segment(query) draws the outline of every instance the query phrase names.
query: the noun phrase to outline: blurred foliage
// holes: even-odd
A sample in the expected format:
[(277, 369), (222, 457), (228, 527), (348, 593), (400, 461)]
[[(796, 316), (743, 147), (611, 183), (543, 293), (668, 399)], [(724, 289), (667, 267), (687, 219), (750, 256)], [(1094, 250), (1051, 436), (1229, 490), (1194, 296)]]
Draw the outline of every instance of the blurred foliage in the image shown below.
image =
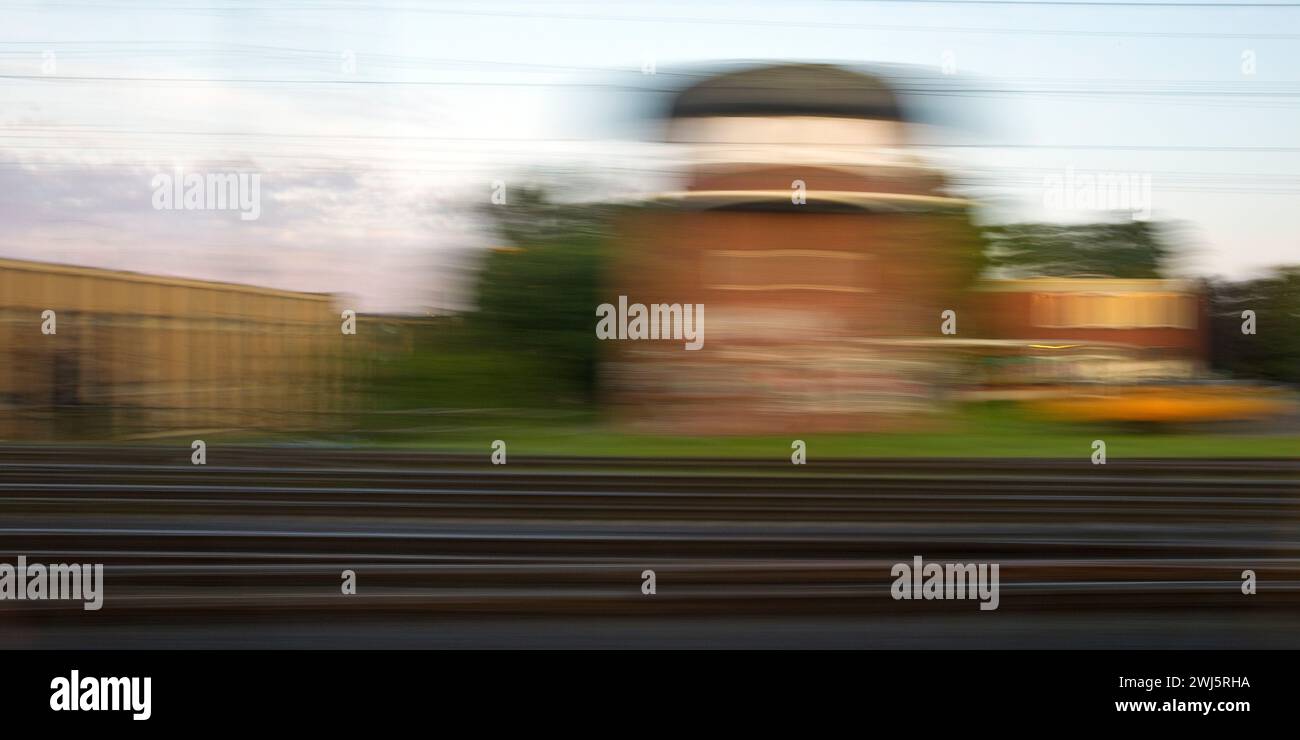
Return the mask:
[[(1300, 266), (1290, 266), (1276, 269), (1264, 278), (1240, 282), (1212, 281), (1209, 288), (1211, 332), (1211, 363), (1214, 368), (1240, 378), (1252, 378), (1300, 384)], [(1242, 313), (1247, 310), (1255, 311), (1256, 334), (1244, 334)]]
[(1079, 224), (1022, 223), (993, 226), (984, 229), (987, 262), (991, 277), (1017, 278), (1039, 276), (1059, 277), (1088, 275), (1121, 278), (1157, 278), (1174, 251), (1166, 228), (1152, 222), (1130, 221), (1131, 222)]
[(506, 202), (502, 204), (485, 204), (479, 211), (503, 246), (524, 247), (540, 243), (552, 243), (576, 236), (601, 236), (606, 234), (609, 218), (616, 206), (602, 203), (588, 203), (558, 200), (555, 195), (566, 192), (601, 192), (602, 188), (596, 184), (581, 185), (582, 181), (565, 188), (531, 184), (512, 187), (506, 191)]
[(370, 410), (381, 412), (423, 410), (521, 408), (541, 406), (551, 402), (556, 389), (555, 378), (562, 370), (545, 355), (534, 355), (487, 344), (478, 329), (458, 317), (440, 317), (419, 328), (409, 329), (411, 342), (409, 349), (395, 347), (379, 351), (370, 359), (371, 376), (367, 386), (373, 390), (374, 400)]
[[(1207, 430), (1160, 434), (1133, 425), (1096, 423), (1070, 423), (1042, 420), (1013, 403), (995, 402), (955, 405), (936, 431), (823, 434), (804, 435), (809, 448), (827, 457), (1017, 457), (1070, 458), (1076, 456), (1080, 439), (1103, 439), (1129, 457), (1191, 458), (1222, 457), (1293, 457), (1300, 438), (1295, 432), (1260, 435)], [(575, 415), (565, 418), (498, 418), (487, 415), (477, 415), (441, 425), (434, 431), (412, 430), (406, 434), (375, 437), (379, 444), (454, 452), (484, 453), (486, 441), (508, 429), (510, 454), (639, 457), (701, 457), (776, 458), (789, 457), (789, 436), (684, 436), (636, 434), (589, 416)]]
[(485, 253), (477, 275), (475, 308), (464, 316), (435, 318), (416, 330), (408, 347), (373, 359), (374, 410), (584, 409), (594, 398), (597, 373), (594, 307), (603, 269), (611, 206), (555, 202), (543, 187), (518, 186), (508, 189), (506, 205), (485, 205), (482, 213), (499, 243)]
[(557, 371), (551, 377), (557, 396), (586, 403), (596, 395), (598, 350), (594, 329), (594, 308), (601, 302), (597, 296), (603, 280), (613, 207), (605, 204), (556, 203), (541, 188), (527, 187), (510, 192), (508, 206), (487, 206), (487, 214), (493, 219), (497, 233), (508, 243), (490, 251), (483, 264), (477, 286), (477, 309), (470, 320), (491, 347), (547, 358)]
[(472, 324), (480, 333), (486, 346), (528, 357), (544, 357), (555, 363), (556, 374), (551, 378), (559, 395), (576, 395), (585, 400), (595, 396), (597, 341), (594, 331), (594, 307), (598, 304), (597, 293), (601, 272), (603, 239), (589, 234), (540, 242), (515, 250), (495, 250), (486, 258), (478, 284), (478, 310), (471, 317)]

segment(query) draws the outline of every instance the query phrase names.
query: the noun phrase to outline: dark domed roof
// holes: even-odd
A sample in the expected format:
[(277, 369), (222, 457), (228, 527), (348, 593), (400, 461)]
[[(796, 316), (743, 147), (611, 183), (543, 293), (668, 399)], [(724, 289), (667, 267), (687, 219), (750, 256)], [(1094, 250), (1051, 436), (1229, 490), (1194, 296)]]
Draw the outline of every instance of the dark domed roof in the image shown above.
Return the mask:
[(670, 117), (764, 115), (803, 115), (895, 120), (905, 120), (893, 90), (878, 77), (824, 64), (794, 64), (759, 67), (711, 77), (681, 92), (674, 100), (670, 112)]

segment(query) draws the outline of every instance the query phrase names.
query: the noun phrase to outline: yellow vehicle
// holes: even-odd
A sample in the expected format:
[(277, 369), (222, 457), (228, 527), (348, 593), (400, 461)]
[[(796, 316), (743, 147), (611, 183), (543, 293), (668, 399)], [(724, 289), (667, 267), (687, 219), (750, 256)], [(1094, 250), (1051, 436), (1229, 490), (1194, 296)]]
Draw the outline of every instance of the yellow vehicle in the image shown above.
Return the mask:
[(1028, 402), (1028, 407), (1044, 416), (1071, 421), (1185, 423), (1255, 419), (1284, 414), (1295, 407), (1295, 398), (1284, 390), (1263, 386), (1210, 381), (1181, 383), (1177, 382), (1111, 386), (1105, 385), (1062, 388), (1060, 393), (1038, 398)]

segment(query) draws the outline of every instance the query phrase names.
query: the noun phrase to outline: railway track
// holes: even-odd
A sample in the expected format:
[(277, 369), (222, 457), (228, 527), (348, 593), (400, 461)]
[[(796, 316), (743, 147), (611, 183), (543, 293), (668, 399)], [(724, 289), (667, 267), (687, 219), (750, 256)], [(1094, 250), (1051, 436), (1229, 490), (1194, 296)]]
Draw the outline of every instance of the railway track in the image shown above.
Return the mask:
[[(928, 561), (999, 563), (1002, 612), (1050, 614), (1110, 610), (1168, 614), (1187, 609), (1300, 614), (1300, 464), (1292, 460), (1124, 461), (1098, 466), (1081, 461), (961, 460), (829, 460), (798, 467), (777, 461), (512, 458), (509, 466), (491, 466), (486, 457), (303, 448), (224, 448), (210, 453), (209, 466), (190, 465), (188, 448), (0, 447), (0, 563), (22, 554), (37, 562), (92, 562), (105, 564), (105, 608), (89, 616), (71, 602), (0, 602), (0, 619), (34, 625), (50, 619), (100, 625), (116, 619), (298, 615), (350, 619), (452, 615), (916, 615), (974, 612), (969, 601), (901, 602), (889, 598), (892, 565), (922, 554)], [(343, 569), (357, 573), (358, 592), (344, 596), (338, 587)], [(1258, 594), (1244, 597), (1239, 584), (1247, 568), (1258, 577)], [(647, 597), (640, 589), (644, 569), (656, 571), (657, 593)]]

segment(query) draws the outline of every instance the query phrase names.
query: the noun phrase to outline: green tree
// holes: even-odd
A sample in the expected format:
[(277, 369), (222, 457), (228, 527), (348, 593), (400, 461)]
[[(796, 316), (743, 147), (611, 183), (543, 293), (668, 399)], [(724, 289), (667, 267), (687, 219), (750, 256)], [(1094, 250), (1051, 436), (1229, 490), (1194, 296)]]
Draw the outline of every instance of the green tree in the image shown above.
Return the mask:
[[(1210, 284), (1211, 362), (1216, 369), (1238, 377), (1294, 383), (1300, 383), (1300, 266), (1279, 267), (1263, 278), (1238, 282), (1216, 281)], [(1243, 333), (1244, 311), (1254, 311), (1254, 334)]]
[(595, 396), (597, 376), (597, 348), (594, 327), (598, 290), (603, 278), (611, 207), (602, 205), (555, 203), (538, 187), (521, 187), (509, 193), (507, 205), (486, 206), (497, 233), (506, 243), (489, 252), (480, 271), (477, 287), (477, 309), (472, 319), (488, 343), (543, 359), (554, 368), (555, 389), (559, 395), (574, 395), (588, 401)]
[(1008, 224), (985, 228), (987, 264), (992, 276), (1012, 278), (1039, 276), (1093, 275), (1120, 278), (1157, 278), (1173, 253), (1168, 228), (1150, 222), (1132, 222), (1071, 225), (1036, 223)]

